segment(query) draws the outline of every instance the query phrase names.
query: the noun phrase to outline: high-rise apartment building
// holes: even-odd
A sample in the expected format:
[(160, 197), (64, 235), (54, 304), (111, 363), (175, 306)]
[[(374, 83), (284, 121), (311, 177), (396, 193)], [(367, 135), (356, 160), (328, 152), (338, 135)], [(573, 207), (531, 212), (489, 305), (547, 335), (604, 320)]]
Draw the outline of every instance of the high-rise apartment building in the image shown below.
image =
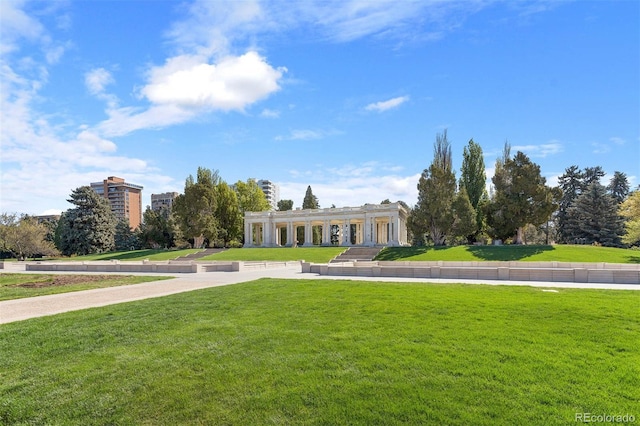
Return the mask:
[(111, 206), (112, 211), (119, 220), (127, 220), (132, 229), (138, 228), (142, 222), (142, 186), (128, 183), (123, 179), (115, 176), (111, 176), (101, 182), (94, 182), (90, 184), (91, 188), (97, 193), (108, 200)]
[(176, 192), (165, 192), (167, 193), (155, 194), (151, 194), (151, 210), (158, 211), (164, 208), (171, 209), (174, 200), (179, 194)]
[(261, 180), (256, 181), (258, 185), (264, 193), (267, 199), (267, 200), (274, 210), (276, 210), (279, 199), (280, 201), (279, 194), (279, 189), (278, 185), (273, 182), (269, 180)]

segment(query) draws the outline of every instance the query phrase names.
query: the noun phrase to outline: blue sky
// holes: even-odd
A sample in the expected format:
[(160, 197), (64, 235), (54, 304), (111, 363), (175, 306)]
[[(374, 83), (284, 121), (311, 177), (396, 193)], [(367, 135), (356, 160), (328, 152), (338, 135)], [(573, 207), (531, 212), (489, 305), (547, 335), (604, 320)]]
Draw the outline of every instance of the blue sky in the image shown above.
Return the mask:
[(0, 104), (1, 211), (35, 214), (58, 212), (70, 207), (66, 200), (73, 189), (114, 175), (144, 186), (143, 204), (149, 204), (151, 193), (182, 190), (185, 178), (200, 166), (218, 170), (229, 184), (246, 178), (269, 179), (280, 185), (281, 197), (301, 206), (307, 184), (311, 186), (322, 207), (359, 205), (388, 199), (416, 203), (418, 175), (432, 162), (435, 135), (447, 128), (458, 178), (463, 149), (471, 137), (483, 147), (489, 180), (505, 140), (536, 162), (551, 186), (568, 166), (602, 166), (610, 178), (614, 171), (625, 172), (634, 188), (640, 182), (640, 4), (636, 1), (348, 1), (70, 1), (38, 2), (1, 0), (0, 5)]

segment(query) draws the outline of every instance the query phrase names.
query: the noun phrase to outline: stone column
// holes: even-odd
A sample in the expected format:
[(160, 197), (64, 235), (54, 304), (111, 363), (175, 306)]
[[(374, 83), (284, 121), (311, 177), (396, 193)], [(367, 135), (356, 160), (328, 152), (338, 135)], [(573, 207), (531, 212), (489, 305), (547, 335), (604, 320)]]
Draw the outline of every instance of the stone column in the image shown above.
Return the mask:
[(311, 223), (308, 219), (305, 223), (305, 241), (303, 245), (306, 246), (312, 246), (313, 244), (313, 236)]
[(250, 247), (253, 245), (252, 230), (252, 224), (249, 220), (245, 219), (244, 228), (244, 247)]

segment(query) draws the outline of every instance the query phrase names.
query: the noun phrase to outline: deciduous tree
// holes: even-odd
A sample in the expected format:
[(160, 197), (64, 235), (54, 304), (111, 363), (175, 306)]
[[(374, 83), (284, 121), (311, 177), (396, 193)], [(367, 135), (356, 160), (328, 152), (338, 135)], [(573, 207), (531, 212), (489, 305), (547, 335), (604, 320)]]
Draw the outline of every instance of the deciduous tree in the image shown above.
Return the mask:
[(280, 211), (289, 211), (293, 209), (293, 200), (279, 200), (277, 204), (277, 210)]
[(23, 216), (19, 219), (14, 215), (3, 213), (0, 219), (0, 250), (11, 252), (18, 260), (21, 260), (38, 255), (54, 255), (59, 254), (52, 242), (47, 240), (48, 229), (44, 224), (40, 223), (34, 218)]
[(237, 194), (226, 182), (220, 182), (217, 187), (218, 207), (216, 213), (219, 222), (218, 239), (217, 244), (226, 247), (233, 245), (239, 245), (243, 235), (243, 218), (240, 209)]
[(623, 242), (630, 245), (639, 246), (640, 244), (640, 190), (636, 190), (628, 196), (628, 197), (620, 206), (620, 214), (625, 220), (624, 226), (625, 230), (625, 233), (622, 238)]
[(263, 191), (254, 179), (249, 179), (245, 182), (239, 181), (235, 184), (235, 189), (238, 199), (240, 211), (243, 217), (246, 212), (254, 212), (267, 211), (271, 209), (271, 207)]
[(193, 247), (203, 247), (205, 239), (213, 242), (217, 236), (218, 230), (218, 222), (215, 215), (217, 210), (216, 187), (220, 180), (217, 170), (213, 171), (199, 166), (197, 174), (197, 179), (195, 182), (191, 175), (186, 179), (184, 193), (180, 195), (174, 200), (173, 209), (180, 229), (185, 239), (189, 240), (193, 239)]

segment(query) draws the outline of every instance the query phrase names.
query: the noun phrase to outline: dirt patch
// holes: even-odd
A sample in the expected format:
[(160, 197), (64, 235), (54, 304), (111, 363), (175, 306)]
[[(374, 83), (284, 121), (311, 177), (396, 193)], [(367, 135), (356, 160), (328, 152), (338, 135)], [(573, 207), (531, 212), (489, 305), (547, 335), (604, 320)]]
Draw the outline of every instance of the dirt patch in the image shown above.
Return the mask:
[(28, 288), (43, 288), (87, 283), (99, 281), (111, 281), (121, 279), (121, 276), (97, 275), (56, 275), (46, 280), (19, 284), (16, 284), (15, 287)]

